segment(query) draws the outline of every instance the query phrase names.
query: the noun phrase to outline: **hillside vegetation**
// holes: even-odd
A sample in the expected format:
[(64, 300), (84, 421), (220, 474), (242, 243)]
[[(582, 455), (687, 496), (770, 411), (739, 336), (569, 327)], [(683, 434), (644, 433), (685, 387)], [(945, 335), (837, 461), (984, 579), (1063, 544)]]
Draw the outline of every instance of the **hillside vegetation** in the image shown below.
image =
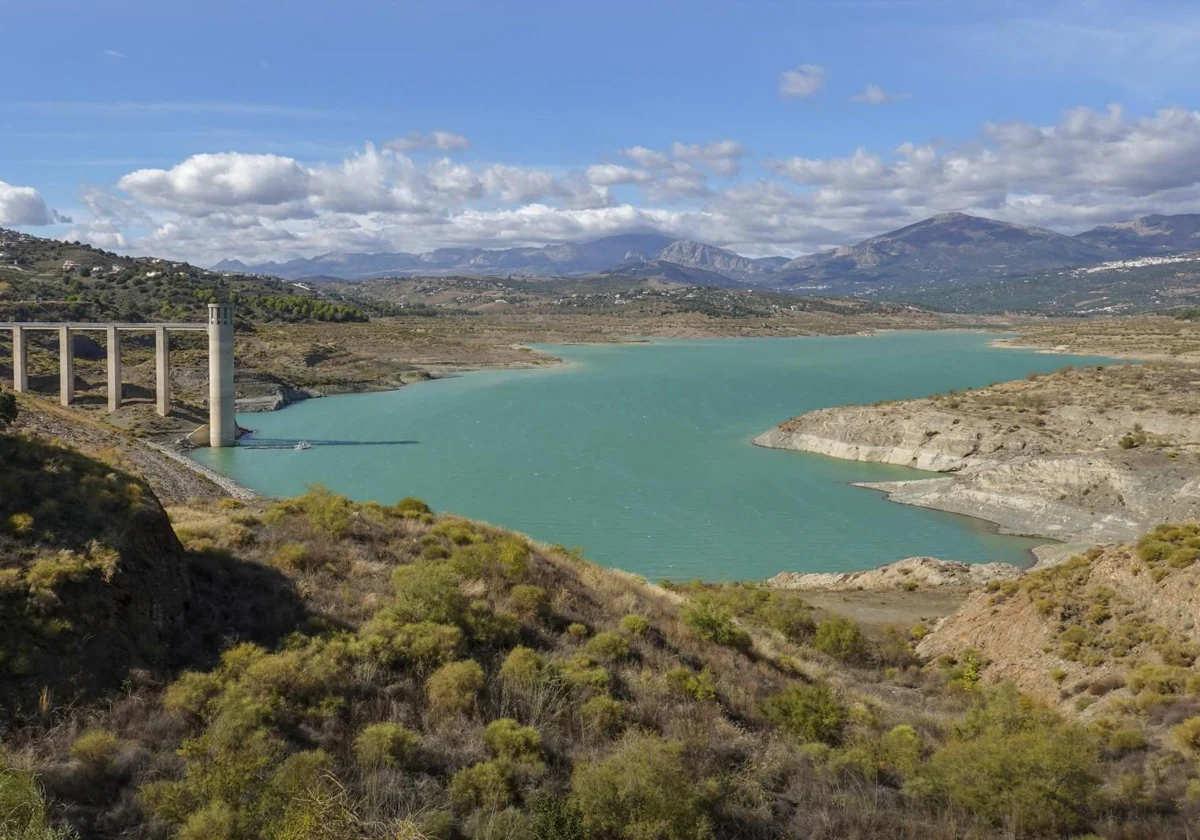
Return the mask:
[(205, 319), (207, 303), (219, 300), (236, 302), (241, 319), (258, 322), (291, 321), (366, 321), (370, 314), (385, 314), (391, 310), (385, 304), (346, 301), (342, 295), (334, 298), (277, 279), (209, 271), (186, 263), (149, 258), (130, 258), (76, 242), (68, 243), (0, 229), (0, 320), (34, 321), (57, 320), (94, 321), (192, 321)]
[[(231, 500), (175, 506), (165, 516), (140, 480), (101, 458), (10, 432), (4, 450), (20, 462), (22, 494), (4, 493), (4, 615), (39, 618), (20, 632), (22, 656), (5, 659), (0, 803), (11, 803), (0, 837), (44, 836), (42, 817), (89, 837), (278, 838), (913, 838), (1072, 836), (1095, 830), (1113, 837), (1183, 837), (1198, 811), (1183, 795), (1196, 770), (1187, 744), (1170, 740), (1116, 748), (1102, 725), (1081, 722), (1005, 687), (984, 689), (985, 662), (969, 650), (924, 662), (910, 644), (928, 628), (893, 628), (873, 636), (845, 618), (811, 609), (800, 597), (747, 585), (662, 588), (490, 526), (432, 512), (418, 500), (360, 505), (317, 487), (298, 499), (244, 505)], [(1131, 755), (1174, 770), (1138, 789), (1125, 780)], [(99, 506), (69, 520), (52, 500), (86, 503), (99, 490)], [(131, 617), (144, 614), (160, 635), (147, 647)], [(85, 672), (101, 648), (107, 680)], [(130, 539), (131, 530), (161, 535), (158, 545)], [(163, 607), (143, 610), (137, 592)]]
[[(973, 650), (985, 681), (1009, 681), (1028, 694), (1078, 716), (1105, 737), (1124, 765), (1119, 784), (1145, 801), (1162, 801), (1186, 786), (1186, 797), (1200, 799), (1200, 782), (1194, 778), (1200, 749), (1200, 634), (1197, 630), (1200, 602), (1200, 524), (1161, 525), (1133, 543), (1095, 548), (1060, 565), (1027, 574), (1019, 580), (996, 582), (976, 594), (918, 645), (919, 654), (929, 658), (956, 657), (965, 649)], [(1163, 748), (1179, 750), (1180, 756), (1162, 755)]]

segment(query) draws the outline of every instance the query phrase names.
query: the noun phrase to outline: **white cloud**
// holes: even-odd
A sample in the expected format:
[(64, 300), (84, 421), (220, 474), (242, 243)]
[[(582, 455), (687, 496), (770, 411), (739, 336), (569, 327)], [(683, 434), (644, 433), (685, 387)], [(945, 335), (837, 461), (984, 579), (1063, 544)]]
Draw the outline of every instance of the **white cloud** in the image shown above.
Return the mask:
[(443, 151), (454, 151), (466, 149), (470, 146), (470, 141), (462, 135), (440, 130), (434, 131), (428, 133), (414, 130), (403, 137), (390, 140), (384, 144), (384, 148), (403, 153), (425, 149), (435, 149)]
[(60, 223), (70, 223), (70, 219), (60, 215), (48, 207), (39, 191), (32, 187), (12, 185), (0, 180), (0, 225), (21, 226), (39, 226)]
[(138, 170), (122, 177), (117, 186), (151, 207), (178, 209), (198, 215), (226, 207), (282, 208), (302, 202), (308, 198), (313, 188), (313, 173), (300, 166), (294, 159), (270, 154), (219, 153), (194, 155), (169, 170), (153, 169)]
[(869, 105), (880, 105), (887, 104), (910, 98), (911, 94), (907, 92), (903, 92), (895, 94), (889, 94), (882, 86), (872, 83), (868, 83), (862, 92), (849, 97), (849, 101)]
[(648, 171), (613, 164), (598, 164), (587, 167), (586, 176), (588, 182), (596, 186), (605, 187), (623, 184), (644, 184), (652, 178)]
[(454, 163), (448, 158), (442, 158), (433, 162), (428, 168), (425, 175), (431, 188), (435, 191), (465, 198), (481, 198), (485, 192), (483, 182), (471, 168), (463, 164)]
[(640, 146), (636, 146), (620, 150), (623, 155), (641, 166), (649, 168), (659, 168), (668, 165), (669, 161), (669, 157), (661, 152)]
[(823, 88), (826, 81), (826, 72), (822, 66), (810, 64), (804, 64), (795, 69), (782, 72), (779, 77), (779, 93), (785, 97), (792, 98), (807, 98), (813, 96)]
[(121, 59), (127, 58), (125, 54), (113, 49), (104, 49), (101, 56), (110, 58)]
[(515, 203), (533, 202), (561, 192), (552, 174), (539, 170), (500, 165), (486, 167), (481, 176), (486, 190), (499, 196), (502, 201)]
[(702, 162), (712, 171), (722, 175), (732, 175), (737, 173), (740, 167), (740, 160), (746, 151), (743, 145), (733, 140), (724, 140), (703, 144), (684, 144), (676, 141), (671, 148), (671, 154), (678, 159), (694, 162)]
[[(735, 140), (672, 145), (666, 150), (637, 145), (619, 151), (626, 163), (596, 162), (569, 171), (503, 164), (468, 164), (443, 156), (421, 161), (370, 144), (344, 160), (313, 165), (285, 157), (228, 152), (190, 157), (167, 169), (138, 170), (119, 180), (124, 197), (103, 191), (85, 192), (81, 205), (89, 218), (77, 230), (99, 244), (126, 241), (138, 251), (212, 262), (228, 256), (259, 260), (338, 250), (424, 250), (449, 245), (488, 247), (590, 239), (611, 233), (653, 229), (754, 254), (794, 254), (856, 241), (943, 211), (957, 210), (1068, 231), (1148, 213), (1200, 212), (1200, 111), (1170, 109), (1135, 119), (1115, 105), (1106, 110), (1073, 109), (1049, 126), (1018, 122), (983, 125), (976, 138), (960, 143), (906, 142), (890, 150), (861, 148), (842, 155), (753, 160)], [(0, 188), (0, 217), (13, 215), (19, 190), (22, 218), (51, 219), (44, 202), (28, 205), (30, 188)], [(753, 177), (719, 188), (709, 185), (709, 173), (731, 174), (739, 163)], [(616, 201), (610, 189), (635, 186), (637, 201)]]

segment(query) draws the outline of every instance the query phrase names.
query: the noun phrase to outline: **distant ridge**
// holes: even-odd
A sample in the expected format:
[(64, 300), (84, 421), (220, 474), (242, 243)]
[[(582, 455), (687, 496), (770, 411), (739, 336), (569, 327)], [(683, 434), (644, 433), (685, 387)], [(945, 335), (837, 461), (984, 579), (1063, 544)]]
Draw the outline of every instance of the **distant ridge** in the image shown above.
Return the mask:
[(710, 244), (653, 233), (623, 234), (587, 242), (501, 249), (445, 248), (419, 254), (331, 252), (317, 257), (248, 265), (239, 260), (224, 260), (213, 267), (217, 270), (272, 275), (287, 279), (337, 278), (350, 281), (393, 276), (502, 275), (561, 277), (607, 274), (712, 286), (758, 286), (790, 290), (882, 295), (944, 286), (979, 283), (1130, 258), (1200, 250), (1200, 215), (1151, 216), (1097, 227), (1071, 237), (1052, 230), (954, 212), (942, 214), (851, 245), (790, 259), (780, 256), (750, 258)]
[(834, 249), (793, 260), (781, 266), (774, 277), (775, 286), (791, 286), (827, 282), (842, 284), (881, 282), (896, 285), (912, 285), (931, 282), (985, 279), (1057, 267), (1097, 262), (1113, 256), (1108, 249), (1046, 229), (1007, 223), (960, 213), (945, 213), (873, 238), (854, 246)]
[(1169, 216), (1151, 215), (1128, 221), (1099, 226), (1076, 236), (1079, 241), (1119, 252), (1120, 256), (1128, 258), (1200, 250), (1200, 214), (1182, 214)]

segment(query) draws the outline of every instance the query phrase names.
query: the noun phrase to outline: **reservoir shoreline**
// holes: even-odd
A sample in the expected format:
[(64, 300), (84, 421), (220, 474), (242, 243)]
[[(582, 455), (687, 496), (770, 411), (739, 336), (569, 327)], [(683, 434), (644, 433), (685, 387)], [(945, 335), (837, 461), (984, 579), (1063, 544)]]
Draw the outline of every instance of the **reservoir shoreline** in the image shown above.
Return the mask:
[[(512, 370), (443, 378), (425, 388), (370, 395), (352, 405), (315, 403), (240, 422), (257, 429), (262, 446), (192, 453), (194, 458), (264, 495), (287, 497), (316, 481), (359, 501), (421, 496), (434, 506), (555, 541), (588, 547), (599, 562), (653, 578), (766, 579), (782, 570), (841, 571), (866, 568), (912, 556), (936, 556), (971, 562), (1003, 561), (1026, 566), (1034, 542), (980, 527), (986, 516), (958, 523), (938, 512), (917, 517), (854, 484), (914, 478), (917, 474), (889, 466), (847, 469), (836, 462), (797, 464), (746, 446), (755, 428), (807, 405), (841, 405), (1016, 376), (1058, 364), (1044, 357), (997, 353), (976, 330), (875, 332), (868, 343), (860, 335), (755, 341), (663, 341), (620, 348), (589, 344), (534, 346), (543, 353), (558, 353), (579, 372), (567, 377), (545, 377)], [(297, 439), (314, 444), (304, 454), (287, 451)], [(844, 535), (867, 531), (848, 546)]]

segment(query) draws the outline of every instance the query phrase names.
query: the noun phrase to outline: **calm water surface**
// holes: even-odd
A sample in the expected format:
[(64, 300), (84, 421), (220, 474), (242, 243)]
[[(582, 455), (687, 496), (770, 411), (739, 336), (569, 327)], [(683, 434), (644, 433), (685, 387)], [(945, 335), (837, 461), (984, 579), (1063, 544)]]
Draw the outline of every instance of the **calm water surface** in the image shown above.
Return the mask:
[[(539, 347), (572, 363), (552, 370), (480, 372), (382, 393), (309, 400), (275, 413), (238, 416), (241, 424), (256, 431), (249, 446), (195, 452), (195, 458), (253, 489), (276, 497), (297, 494), (316, 481), (358, 500), (390, 502), (413, 494), (437, 508), (526, 532), (536, 539), (581, 547), (596, 561), (656, 578), (761, 579), (783, 570), (830, 571), (864, 568), (918, 554), (971, 561), (1026, 562), (1035, 540), (998, 535), (978, 520), (886, 502), (880, 493), (850, 486), (850, 482), (910, 479), (930, 475), (905, 468), (847, 462), (809, 454), (752, 447), (751, 437), (796, 414), (821, 407), (927, 395), (1102, 360), (987, 347), (992, 336), (970, 332), (898, 332), (869, 337), (671, 341), (632, 345)], [(304, 452), (283, 448), (303, 438), (314, 445)]]

